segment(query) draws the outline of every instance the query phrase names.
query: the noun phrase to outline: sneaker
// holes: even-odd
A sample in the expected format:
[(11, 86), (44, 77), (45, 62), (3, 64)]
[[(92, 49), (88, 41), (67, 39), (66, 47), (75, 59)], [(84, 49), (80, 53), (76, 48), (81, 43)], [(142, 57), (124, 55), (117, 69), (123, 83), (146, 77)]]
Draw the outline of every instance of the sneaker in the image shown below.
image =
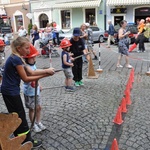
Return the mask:
[(137, 50), (137, 53), (141, 53), (141, 50)]
[(37, 124), (34, 124), (33, 129), (33, 131), (37, 133), (42, 131), (38, 126)]
[(81, 86), (85, 84), (81, 81), (77, 82), (80, 84), (78, 85), (82, 85)]
[(32, 140), (33, 147), (31, 148), (37, 148), (42, 146), (42, 141)]
[(128, 69), (132, 69), (133, 68), (130, 64), (126, 66)]
[(118, 68), (122, 68), (124, 66), (120, 65), (117, 65)]
[(36, 125), (42, 130), (45, 130), (46, 128), (41, 122)]
[(71, 86), (68, 86), (66, 89), (66, 91), (70, 92), (74, 92), (75, 90), (75, 88)]
[(79, 81), (75, 82), (75, 86), (80, 86), (79, 82), (77, 82)]
[(106, 48), (110, 48), (110, 46), (106, 46)]

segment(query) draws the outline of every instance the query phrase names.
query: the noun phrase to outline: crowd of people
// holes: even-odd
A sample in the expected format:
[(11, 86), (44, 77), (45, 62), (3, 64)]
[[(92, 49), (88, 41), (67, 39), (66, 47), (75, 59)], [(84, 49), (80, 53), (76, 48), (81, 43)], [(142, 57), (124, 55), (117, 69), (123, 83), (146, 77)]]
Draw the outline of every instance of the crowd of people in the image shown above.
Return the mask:
[[(137, 19), (136, 23), (138, 32), (135, 38), (135, 40), (134, 44), (129, 47), (129, 36), (131, 33), (131, 31), (128, 31), (127, 25), (127, 21), (124, 20), (120, 22), (118, 33), (118, 43), (119, 53), (121, 53), (121, 55), (119, 55), (117, 63), (117, 67), (124, 67), (121, 64), (121, 59), (125, 54), (126, 66), (127, 68), (131, 69), (132, 67), (129, 63), (129, 56), (128, 58), (129, 53), (133, 51), (137, 46), (139, 44), (138, 50), (137, 51), (138, 53), (143, 52), (145, 52), (145, 47), (144, 43), (146, 39), (150, 37), (150, 17), (148, 17), (144, 20), (145, 19)], [(110, 47), (111, 40), (115, 45), (116, 42), (114, 38), (114, 33), (116, 32), (114, 26), (111, 21), (112, 20), (108, 20), (108, 25), (109, 25), (108, 29), (108, 33), (107, 48), (111, 48)]]

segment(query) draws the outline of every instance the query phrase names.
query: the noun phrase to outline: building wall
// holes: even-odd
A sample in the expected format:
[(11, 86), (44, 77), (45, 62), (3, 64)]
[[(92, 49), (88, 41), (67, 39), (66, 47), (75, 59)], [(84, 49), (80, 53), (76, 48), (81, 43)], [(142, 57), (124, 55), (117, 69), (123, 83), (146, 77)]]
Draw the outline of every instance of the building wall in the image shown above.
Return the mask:
[(81, 27), (79, 26), (85, 22), (86, 21), (84, 21), (82, 8), (74, 8), (76, 9), (72, 9), (72, 27)]
[[(70, 10), (70, 20), (71, 18), (70, 27), (72, 28), (80, 25), (85, 22), (85, 17), (84, 19), (85, 12), (85, 8), (77, 8), (59, 9), (52, 9), (52, 6), (56, 3), (54, 2), (59, 2), (56, 0), (52, 0), (54, 1), (43, 1), (43, 3), (36, 2), (31, 2), (31, 12), (33, 13), (33, 17), (32, 20), (33, 24), (35, 23), (39, 28), (39, 18), (40, 14), (45, 13), (46, 13), (49, 18), (49, 22), (54, 21), (56, 21), (61, 27), (61, 10)], [(105, 24), (104, 15), (105, 11), (104, 6), (105, 1), (100, 3), (100, 7), (95, 8), (96, 10), (96, 21), (97, 25), (103, 29), (104, 29), (104, 22)], [(99, 13), (102, 12), (102, 14)], [(65, 6), (65, 3), (64, 4)]]
[(26, 14), (30, 12), (30, 10), (29, 1), (25, 0), (27, 1), (23, 0), (10, 0), (10, 3), (2, 4), (2, 5), (4, 8), (7, 16), (10, 17), (11, 21), (11, 23), (13, 30), (14, 34), (17, 34), (18, 28), (17, 30), (16, 23), (17, 25), (16, 20), (16, 16), (22, 15), (23, 21), (23, 25), (27, 30), (28, 28), (28, 24), (30, 23), (30, 19), (26, 17)]
[(12, 6), (6, 6), (5, 9), (7, 13), (7, 17), (8, 15), (11, 19), (11, 24), (14, 32), (15, 34), (18, 30), (16, 27), (15, 16), (22, 14), (23, 18), (23, 26), (27, 29), (28, 29), (28, 25), (30, 22), (29, 18), (26, 17), (26, 13), (27, 14), (29, 9), (29, 5), (26, 5), (27, 10), (22, 9), (22, 5), (18, 6), (14, 6), (16, 7)]
[[(135, 19), (136, 15), (135, 13), (135, 9), (140, 8), (146, 7), (150, 7), (150, 5), (133, 5), (135, 6), (131, 5), (133, 6), (124, 6), (127, 8), (127, 12), (125, 13), (120, 14), (122, 13), (118, 14), (120, 13), (117, 14), (111, 14), (110, 11), (111, 8), (115, 8), (113, 6), (111, 7), (107, 6), (107, 13), (106, 11), (107, 15), (106, 16), (107, 20), (111, 20), (114, 25), (114, 16), (124, 16), (124, 18), (123, 19), (127, 21), (129, 23), (135, 23)], [(145, 16), (144, 15), (142, 19), (145, 19), (147, 17)], [(108, 29), (108, 25), (107, 23), (107, 27)], [(147, 15), (149, 15), (148, 13)]]
[(53, 22), (51, 21), (55, 20), (54, 14), (56, 13), (57, 15), (56, 14), (57, 18), (56, 16), (57, 19), (59, 15), (58, 16), (57, 11), (54, 10), (50, 7), (54, 5), (54, 1), (43, 1), (45, 2), (39, 1), (41, 2), (32, 2), (31, 5), (31, 12), (33, 16), (32, 20), (32, 24), (36, 24), (38, 27), (39, 29), (39, 23), (40, 25), (39, 18), (41, 14), (46, 14), (48, 18), (49, 22)]
[(97, 14), (97, 23), (98, 27), (103, 28), (101, 29), (105, 29), (105, 22), (106, 24), (105, 17), (106, 14), (105, 9), (105, 5), (106, 1), (101, 1), (101, 3), (99, 7), (98, 7), (96, 12)]

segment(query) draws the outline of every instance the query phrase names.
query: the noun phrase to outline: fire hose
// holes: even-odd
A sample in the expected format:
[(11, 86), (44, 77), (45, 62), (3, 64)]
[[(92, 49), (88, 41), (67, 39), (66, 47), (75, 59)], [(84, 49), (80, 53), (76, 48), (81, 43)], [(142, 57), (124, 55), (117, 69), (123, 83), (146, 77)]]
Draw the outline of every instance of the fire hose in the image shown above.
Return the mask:
[[(32, 122), (30, 128), (31, 131), (33, 127), (35, 122), (36, 116), (37, 102), (37, 92), (38, 84), (38, 80), (36, 80), (35, 83), (35, 97), (34, 106), (35, 104), (34, 109), (34, 114)], [(82, 57), (84, 55), (85, 56), (91, 54), (90, 51), (89, 53), (80, 55), (74, 58), (74, 60), (75, 60)], [(59, 72), (64, 70), (62, 69), (59, 69), (55, 70), (55, 72)], [(45, 67), (44, 69), (46, 69)]]

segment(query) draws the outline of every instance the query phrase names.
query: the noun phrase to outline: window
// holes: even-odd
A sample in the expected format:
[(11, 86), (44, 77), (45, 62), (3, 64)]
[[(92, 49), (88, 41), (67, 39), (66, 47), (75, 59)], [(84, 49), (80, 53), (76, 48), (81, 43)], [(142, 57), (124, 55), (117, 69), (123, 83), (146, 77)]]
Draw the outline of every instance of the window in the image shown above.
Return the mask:
[(93, 30), (91, 31), (99, 31), (99, 28), (97, 27), (89, 27)]
[(19, 30), (20, 26), (23, 26), (23, 16), (21, 15), (17, 15), (19, 16), (15, 16), (16, 26), (17, 32)]
[(90, 23), (90, 25), (94, 25), (92, 24), (95, 23), (95, 9), (85, 9), (85, 18), (86, 22)]
[(62, 29), (70, 29), (70, 10), (62, 10), (61, 13), (61, 19)]

